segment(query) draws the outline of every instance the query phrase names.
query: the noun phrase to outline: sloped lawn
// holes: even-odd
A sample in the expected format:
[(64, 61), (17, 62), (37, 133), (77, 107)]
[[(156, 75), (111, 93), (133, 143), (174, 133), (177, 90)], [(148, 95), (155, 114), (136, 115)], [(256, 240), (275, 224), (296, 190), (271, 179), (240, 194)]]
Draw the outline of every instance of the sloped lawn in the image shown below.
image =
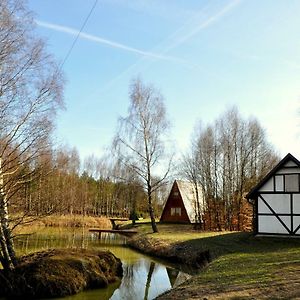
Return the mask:
[(185, 247), (192, 250), (209, 250), (213, 261), (199, 273), (181, 286), (158, 298), (159, 299), (195, 299), (300, 299), (300, 238), (254, 237), (248, 233), (231, 233), (227, 232), (217, 233), (192, 231), (191, 226), (175, 225), (165, 225), (163, 224), (159, 226), (160, 233), (156, 234), (151, 234), (144, 227), (143, 231), (149, 238), (162, 240), (167, 244)]

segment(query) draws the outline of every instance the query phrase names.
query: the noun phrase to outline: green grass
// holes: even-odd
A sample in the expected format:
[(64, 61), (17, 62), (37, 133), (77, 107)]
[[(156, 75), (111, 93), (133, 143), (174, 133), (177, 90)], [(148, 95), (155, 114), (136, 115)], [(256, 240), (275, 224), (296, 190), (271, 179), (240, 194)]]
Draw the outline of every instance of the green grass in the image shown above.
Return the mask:
[(139, 227), (140, 231), (147, 234), (151, 238), (159, 239), (171, 244), (179, 244), (194, 249), (209, 250), (213, 260), (206, 269), (187, 283), (188, 287), (196, 292), (200, 288), (209, 290), (226, 291), (229, 289), (239, 289), (244, 290), (250, 287), (259, 290), (268, 290), (270, 285), (276, 284), (281, 286), (279, 293), (284, 293), (284, 287), (292, 285), (288, 293), (293, 292), (293, 282), (295, 278), (299, 278), (300, 266), (300, 239), (294, 238), (255, 237), (249, 233), (235, 232), (198, 232), (192, 229), (191, 225), (162, 224), (158, 224), (159, 233), (153, 234), (149, 225), (144, 224)]
[(162, 239), (171, 243), (175, 243), (193, 240), (197, 239), (217, 236), (224, 235), (230, 233), (225, 231), (219, 232), (206, 232), (194, 230), (192, 225), (188, 224), (177, 224), (157, 223), (158, 231), (160, 232), (153, 234), (150, 221), (142, 223), (136, 225), (139, 232), (143, 234), (147, 234), (153, 238)]
[[(190, 285), (192, 289), (198, 286), (204, 286), (221, 291), (226, 291), (234, 289), (243, 290), (249, 288), (268, 291), (274, 284), (289, 287), (291, 286), (291, 293), (293, 290), (293, 280), (298, 277), (300, 266), (300, 240), (292, 240), (269, 238), (256, 238), (241, 234), (234, 237), (232, 235), (224, 236), (225, 238), (221, 243), (217, 237), (217, 241), (207, 241), (204, 239), (201, 245), (213, 249), (215, 260), (199, 275), (194, 277)], [(230, 244), (225, 244), (227, 237)], [(223, 243), (224, 249), (220, 248)], [(287, 295), (286, 299), (290, 299)]]

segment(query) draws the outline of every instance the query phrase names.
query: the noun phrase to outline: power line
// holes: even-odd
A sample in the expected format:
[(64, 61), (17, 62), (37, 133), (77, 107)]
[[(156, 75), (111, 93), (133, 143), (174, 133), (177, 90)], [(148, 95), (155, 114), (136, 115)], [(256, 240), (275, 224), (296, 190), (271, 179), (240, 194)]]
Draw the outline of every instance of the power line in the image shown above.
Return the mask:
[(95, 1), (89, 12), (82, 25), (79, 31), (72, 44), (65, 57), (60, 66), (60, 71), (64, 65), (69, 57), (80, 35), (82, 31), (87, 23), (95, 8), (97, 4), (98, 0), (95, 0)]

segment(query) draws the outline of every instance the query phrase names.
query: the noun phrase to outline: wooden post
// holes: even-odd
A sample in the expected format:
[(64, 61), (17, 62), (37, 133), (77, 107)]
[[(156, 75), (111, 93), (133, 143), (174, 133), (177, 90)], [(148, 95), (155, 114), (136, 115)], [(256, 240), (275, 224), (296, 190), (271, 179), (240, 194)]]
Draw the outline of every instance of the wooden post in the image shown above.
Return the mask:
[(110, 220), (112, 224), (112, 229), (116, 229), (116, 225), (115, 220), (111, 219)]

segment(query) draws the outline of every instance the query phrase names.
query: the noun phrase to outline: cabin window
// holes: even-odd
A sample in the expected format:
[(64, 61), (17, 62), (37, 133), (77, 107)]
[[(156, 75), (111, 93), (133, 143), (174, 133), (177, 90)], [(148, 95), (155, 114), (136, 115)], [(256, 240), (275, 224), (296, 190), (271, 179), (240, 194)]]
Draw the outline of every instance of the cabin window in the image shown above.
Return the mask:
[(174, 193), (174, 196), (178, 196), (179, 194), (176, 190)]
[(297, 174), (288, 174), (290, 175), (285, 175), (285, 191), (288, 192), (299, 192), (299, 175)]
[(181, 207), (171, 207), (171, 216), (181, 216)]

